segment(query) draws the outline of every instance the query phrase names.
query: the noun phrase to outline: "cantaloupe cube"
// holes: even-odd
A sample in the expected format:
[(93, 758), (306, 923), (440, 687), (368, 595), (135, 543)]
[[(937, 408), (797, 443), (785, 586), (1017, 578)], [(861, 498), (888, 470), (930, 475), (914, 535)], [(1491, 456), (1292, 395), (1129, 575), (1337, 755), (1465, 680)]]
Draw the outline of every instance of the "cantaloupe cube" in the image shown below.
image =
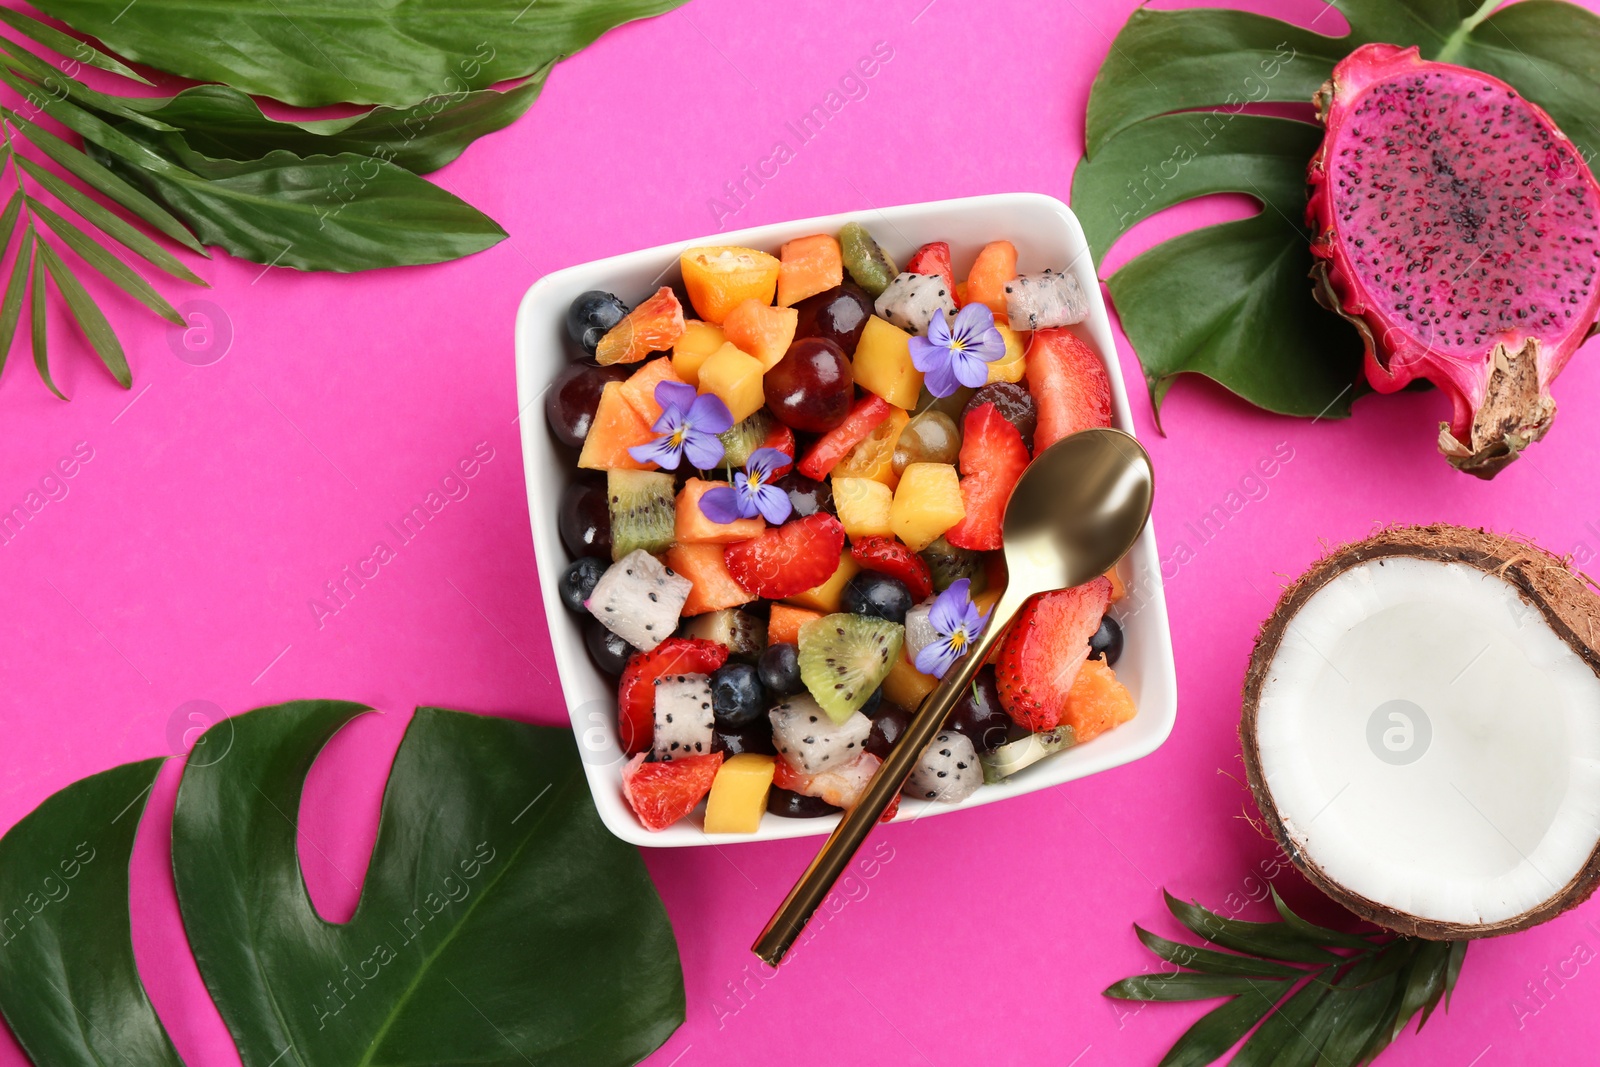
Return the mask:
[(862, 569), (847, 549), (842, 553), (839, 566), (831, 577), (817, 586), (785, 599), (789, 603), (825, 614), (840, 612), (844, 585)]
[(729, 313), (723, 324), (723, 329), (726, 340), (762, 362), (764, 370), (770, 370), (784, 356), (793, 340), (797, 328), (799, 313), (795, 308), (769, 306), (752, 299), (743, 302)]
[(627, 448), (651, 441), (656, 436), (649, 426), (633, 408), (622, 392), (624, 383), (612, 381), (604, 385), (595, 416), (584, 442), (577, 465), (586, 469), (656, 470), (656, 463), (640, 463), (628, 453)]
[(1105, 576), (1111, 583), (1112, 589), (1110, 602), (1114, 604), (1124, 599), (1127, 593), (1127, 588), (1117, 566), (1113, 567), (1105, 572)]
[(725, 760), (718, 769), (708, 797), (704, 825), (705, 833), (752, 833), (758, 830), (766, 805), (776, 766), (776, 757), (754, 753), (740, 753)]
[(1081, 667), (1068, 692), (1062, 714), (1062, 722), (1072, 727), (1078, 742), (1082, 743), (1135, 717), (1137, 708), (1129, 692), (1102, 659), (1086, 661)]
[(698, 377), (699, 392), (715, 394), (727, 405), (734, 421), (739, 422), (761, 409), (765, 403), (763, 380), (764, 369), (760, 361), (730, 343), (726, 343), (700, 366)]
[(892, 666), (889, 674), (882, 683), (883, 697), (886, 701), (909, 711), (915, 711), (926, 697), (938, 685), (938, 680), (916, 670), (913, 664), (902, 654)]
[(679, 614), (686, 617), (750, 603), (754, 598), (733, 577), (726, 566), (724, 546), (716, 543), (676, 544), (665, 553), (667, 566), (690, 581), (692, 589)]
[(780, 250), (781, 265), (776, 295), (778, 305), (789, 307), (811, 296), (841, 285), (843, 280), (843, 268), (841, 246), (833, 235), (819, 234), (796, 239), (785, 243)]
[(951, 464), (928, 463), (912, 463), (905, 467), (895, 491), (890, 516), (893, 533), (913, 551), (921, 551), (964, 517), (965, 510), (956, 469)]
[(995, 327), (1005, 343), (1005, 353), (998, 359), (988, 364), (988, 382), (1018, 382), (1022, 380), (1026, 371), (1025, 354), (1026, 346), (1017, 332), (997, 322)]
[(676, 497), (675, 540), (680, 543), (702, 543), (727, 544), (760, 536), (765, 530), (765, 521), (759, 516), (727, 523), (716, 523), (700, 509), (700, 500), (706, 491), (715, 487), (727, 487), (728, 483), (690, 477)]
[(697, 386), (699, 367), (726, 342), (726, 338), (722, 329), (717, 325), (697, 320), (690, 320), (685, 322), (685, 331), (673, 348), (672, 361), (674, 371), (682, 381)]
[(785, 604), (781, 602), (774, 602), (771, 606), (768, 627), (768, 645), (782, 643), (797, 644), (799, 630), (804, 624), (822, 616), (820, 612)]
[(837, 515), (848, 537), (854, 540), (870, 536), (887, 536), (893, 533), (890, 520), (893, 493), (889, 486), (879, 481), (865, 478), (834, 476), (830, 482)]
[(663, 381), (682, 382), (681, 378), (676, 374), (670, 359), (663, 357), (653, 359), (644, 364), (623, 383), (621, 391), (628, 403), (646, 424), (652, 426), (662, 413), (662, 406), (655, 400), (654, 391), (657, 385)]
[(923, 383), (923, 374), (914, 367), (909, 350), (910, 334), (875, 315), (868, 319), (859, 340), (852, 362), (856, 383), (891, 404), (909, 411), (916, 406)]

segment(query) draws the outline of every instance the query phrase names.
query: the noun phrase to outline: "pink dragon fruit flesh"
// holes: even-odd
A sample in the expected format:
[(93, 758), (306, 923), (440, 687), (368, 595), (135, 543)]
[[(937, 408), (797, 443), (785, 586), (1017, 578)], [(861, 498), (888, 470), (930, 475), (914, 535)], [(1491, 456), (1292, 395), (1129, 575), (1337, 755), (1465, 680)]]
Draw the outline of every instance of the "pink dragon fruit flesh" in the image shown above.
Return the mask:
[(1308, 171), (1314, 283), (1319, 300), (1355, 323), (1365, 339), (1364, 374), (1377, 392), (1390, 393), (1424, 377), (1452, 399), (1452, 420), (1441, 425), (1439, 449), (1461, 470), (1489, 479), (1547, 431), (1556, 409), (1549, 385), (1593, 328), (1600, 313), (1600, 247), (1596, 243), (1600, 187), (1574, 146), (1545, 113), (1505, 83), (1479, 71), (1421, 59), (1417, 49), (1368, 43), (1341, 61), (1315, 98), (1326, 136)]

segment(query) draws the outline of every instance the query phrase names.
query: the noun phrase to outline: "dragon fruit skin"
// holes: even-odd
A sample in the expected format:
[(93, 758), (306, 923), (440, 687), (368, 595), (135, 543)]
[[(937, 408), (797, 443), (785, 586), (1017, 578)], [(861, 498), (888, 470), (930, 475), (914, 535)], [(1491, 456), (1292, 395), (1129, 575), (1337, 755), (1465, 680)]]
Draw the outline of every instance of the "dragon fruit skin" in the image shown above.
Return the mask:
[(1315, 290), (1320, 301), (1356, 324), (1365, 341), (1364, 375), (1377, 392), (1395, 392), (1419, 377), (1433, 381), (1453, 402), (1451, 421), (1440, 425), (1439, 449), (1461, 470), (1489, 479), (1547, 431), (1556, 407), (1548, 387), (1600, 318), (1600, 249), (1596, 243), (1600, 187), (1575, 148), (1543, 111), (1493, 76), (1450, 64), (1424, 61), (1416, 49), (1368, 43), (1342, 60), (1315, 99), (1327, 135), (1308, 168)]

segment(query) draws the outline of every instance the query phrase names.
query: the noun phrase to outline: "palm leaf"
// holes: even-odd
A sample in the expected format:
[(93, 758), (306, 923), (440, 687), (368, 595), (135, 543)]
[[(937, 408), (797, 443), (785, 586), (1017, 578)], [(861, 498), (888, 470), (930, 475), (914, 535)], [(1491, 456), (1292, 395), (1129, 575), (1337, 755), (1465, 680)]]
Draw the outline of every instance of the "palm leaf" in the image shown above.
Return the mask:
[(34, 236), (32, 227), (30, 223), (24, 226), (17, 253), (0, 304), (0, 371), (2, 371), (15, 337), (16, 330), (20, 320), (22, 305), (27, 286), (27, 277), (31, 261)]
[[(68, 399), (54, 383), (50, 373), (48, 359), (46, 275), (40, 271), (38, 250), (43, 247), (42, 243), (29, 242), (34, 253), (30, 256), (29, 282), (31, 313), (31, 343), (36, 370), (46, 385), (62, 400)], [(33, 237), (31, 225), (27, 236)]]
[(131, 374), (120, 342), (103, 314), (75, 275), (49, 245), (41, 242), (39, 246), (39, 256), (86, 337), (115, 379), (125, 388), (131, 388)]
[(183, 316), (157, 291), (142, 277), (79, 228), (44, 204), (30, 197), (26, 197), (29, 208), (37, 216), (88, 264), (108, 279), (161, 316), (177, 325), (186, 325)]
[(150, 81), (115, 58), (95, 48), (86, 42), (73, 37), (26, 15), (10, 9), (0, 8), (0, 20), (41, 45), (70, 58), (96, 68), (125, 77), (144, 85), (152, 85)]

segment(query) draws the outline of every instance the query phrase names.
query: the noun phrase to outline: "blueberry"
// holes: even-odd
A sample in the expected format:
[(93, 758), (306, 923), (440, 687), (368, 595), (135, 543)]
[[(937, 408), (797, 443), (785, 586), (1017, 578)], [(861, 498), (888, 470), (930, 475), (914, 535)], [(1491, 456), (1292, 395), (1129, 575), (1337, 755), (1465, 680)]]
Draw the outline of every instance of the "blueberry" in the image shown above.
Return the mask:
[(585, 556), (573, 561), (563, 572), (558, 582), (559, 593), (563, 603), (571, 611), (580, 615), (588, 615), (584, 603), (607, 568), (605, 563), (597, 557)]
[(781, 698), (799, 693), (804, 687), (799, 668), (797, 646), (789, 643), (778, 643), (769, 646), (761, 656), (758, 665), (759, 678), (762, 684), (774, 697)]
[(882, 707), (882, 690), (880, 686), (872, 692), (859, 710), (869, 718), (876, 718)]
[(580, 294), (570, 305), (566, 315), (566, 330), (573, 342), (581, 346), (588, 357), (594, 356), (600, 339), (628, 313), (629, 309), (621, 300), (611, 293), (592, 289)]
[(767, 810), (776, 815), (787, 818), (816, 818), (836, 813), (841, 810), (821, 799), (794, 792), (774, 785), (768, 791)]
[(846, 584), (842, 598), (843, 610), (850, 613), (875, 617), (902, 624), (914, 603), (907, 588), (900, 580), (876, 572), (864, 571), (854, 577)]
[(598, 667), (607, 674), (619, 677), (635, 649), (591, 616), (585, 630), (585, 640), (591, 656)]
[(744, 753), (752, 753), (766, 755), (777, 755), (768, 720), (759, 716), (756, 721), (743, 728), (724, 728), (719, 725), (715, 730), (713, 747), (730, 757)]
[(736, 729), (747, 726), (756, 721), (765, 710), (765, 695), (755, 667), (745, 663), (728, 663), (712, 675), (712, 699), (715, 722), (719, 727)]
[(1122, 653), (1124, 642), (1123, 631), (1117, 622), (1108, 615), (1102, 618), (1099, 628), (1090, 639), (1090, 658), (1098, 659), (1104, 657), (1107, 666), (1114, 666)]

